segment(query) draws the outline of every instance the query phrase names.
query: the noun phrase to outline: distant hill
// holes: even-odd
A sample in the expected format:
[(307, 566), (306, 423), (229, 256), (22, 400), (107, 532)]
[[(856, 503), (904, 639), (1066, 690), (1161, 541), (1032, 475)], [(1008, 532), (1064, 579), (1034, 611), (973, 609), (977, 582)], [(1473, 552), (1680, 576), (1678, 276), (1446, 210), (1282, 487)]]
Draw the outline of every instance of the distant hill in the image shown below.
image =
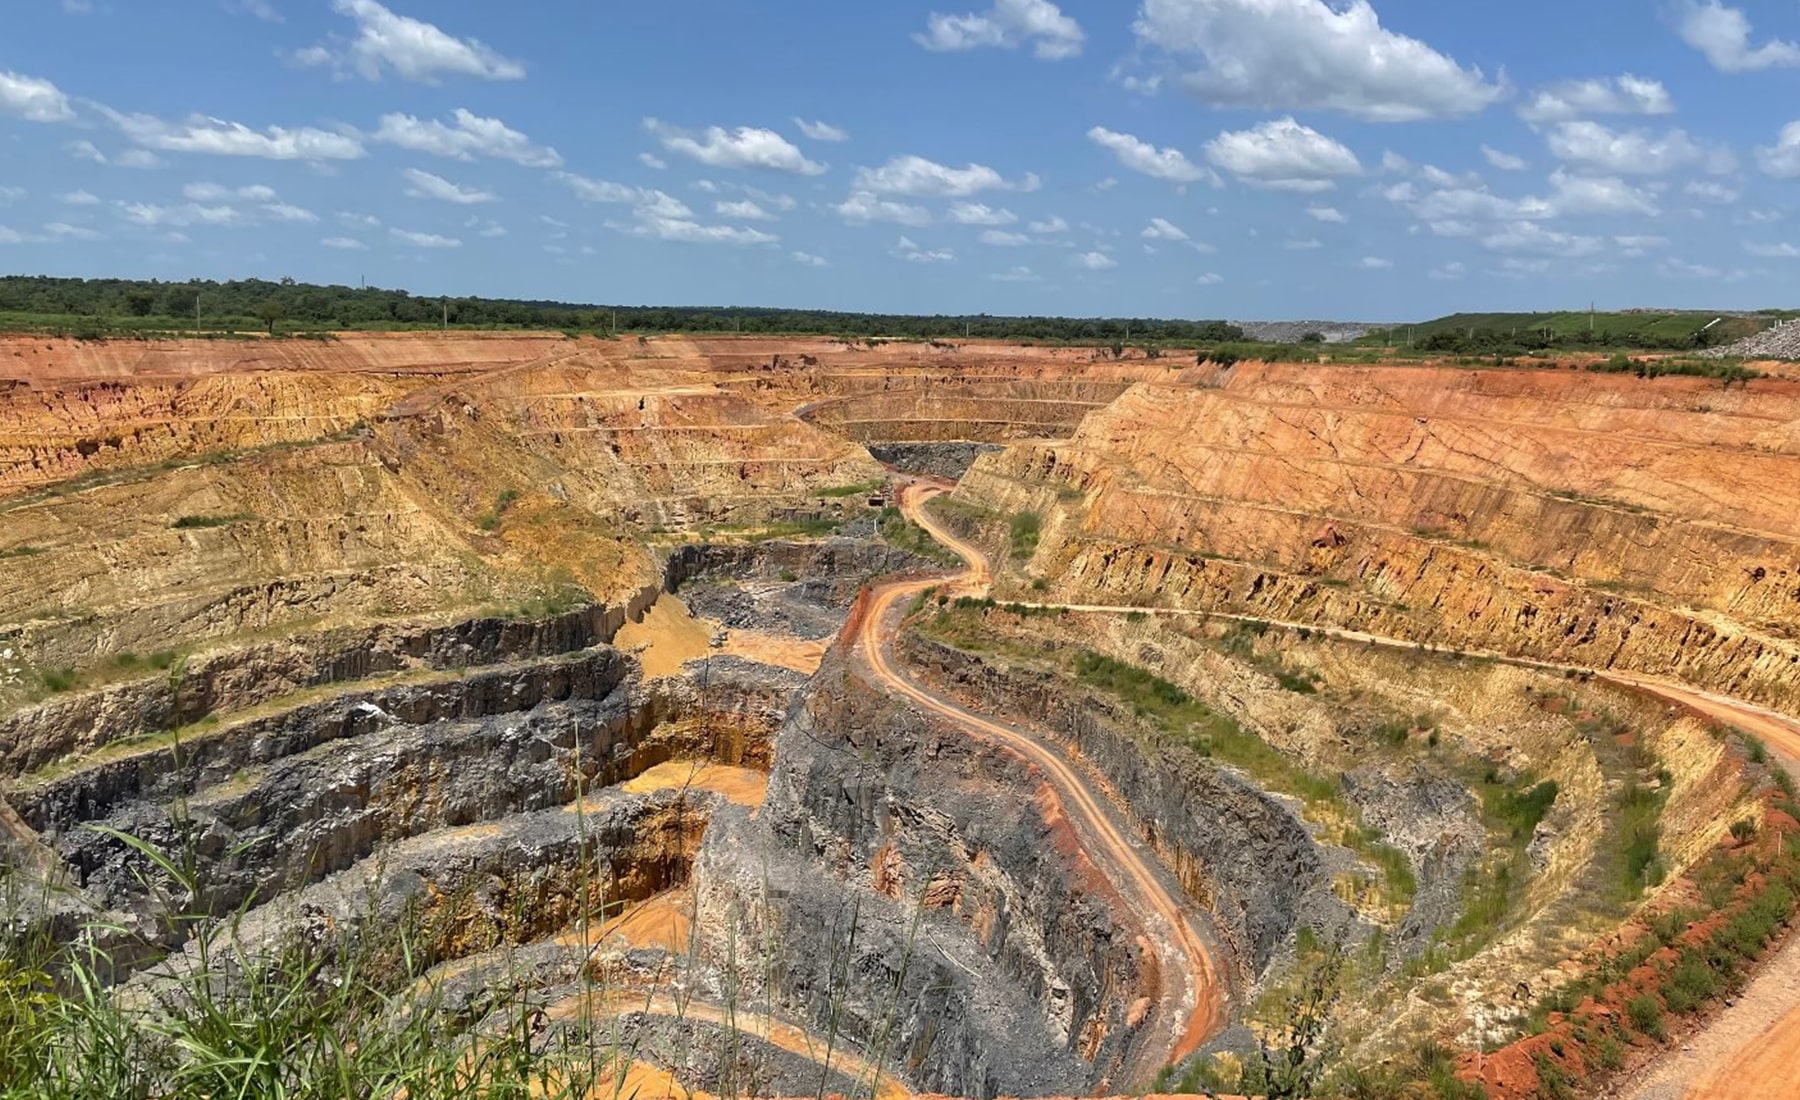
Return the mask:
[(1451, 352), (1479, 352), (1507, 350), (1606, 348), (1673, 350), (1692, 350), (1730, 344), (1769, 329), (1782, 315), (1776, 311), (1746, 312), (1629, 310), (1614, 312), (1571, 311), (1542, 313), (1461, 313), (1428, 321), (1373, 330), (1364, 339), (1395, 346)]

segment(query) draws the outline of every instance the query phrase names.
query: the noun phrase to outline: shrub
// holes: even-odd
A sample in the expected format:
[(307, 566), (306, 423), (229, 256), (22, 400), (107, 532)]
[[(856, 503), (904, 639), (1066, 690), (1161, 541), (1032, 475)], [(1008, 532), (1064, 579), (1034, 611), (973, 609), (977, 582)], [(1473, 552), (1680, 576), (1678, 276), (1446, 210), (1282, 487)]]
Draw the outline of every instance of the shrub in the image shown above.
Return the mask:
[(1010, 522), (1009, 538), (1012, 556), (1018, 560), (1029, 559), (1036, 551), (1041, 533), (1041, 519), (1037, 514), (1024, 512), (1013, 515)]
[(209, 516), (187, 515), (179, 517), (170, 524), (171, 528), (177, 530), (207, 529), (223, 527), (255, 518), (247, 514), (237, 513), (227, 515)]
[(1730, 827), (1730, 835), (1739, 843), (1746, 843), (1756, 835), (1757, 829), (1756, 822), (1747, 818), (1734, 821)]
[(1690, 1015), (1714, 996), (1718, 987), (1717, 976), (1702, 957), (1690, 949), (1682, 953), (1663, 988), (1664, 997), (1669, 1010), (1679, 1015)]
[(1647, 994), (1634, 997), (1627, 1005), (1627, 1016), (1636, 1030), (1652, 1039), (1662, 1043), (1666, 1038), (1663, 1007), (1655, 997)]

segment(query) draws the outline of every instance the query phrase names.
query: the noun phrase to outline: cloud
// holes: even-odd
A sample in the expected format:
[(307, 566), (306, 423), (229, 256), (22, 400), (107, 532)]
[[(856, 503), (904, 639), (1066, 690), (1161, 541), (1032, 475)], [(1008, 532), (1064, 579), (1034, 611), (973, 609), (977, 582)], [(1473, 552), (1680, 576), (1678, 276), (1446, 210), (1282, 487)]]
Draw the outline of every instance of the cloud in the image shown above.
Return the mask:
[(828, 260), (821, 256), (803, 251), (795, 251), (790, 254), (790, 258), (798, 265), (815, 268), (826, 268), (831, 266)]
[(1568, 81), (1550, 85), (1533, 93), (1519, 108), (1519, 117), (1532, 124), (1554, 123), (1599, 115), (1666, 115), (1674, 112), (1675, 106), (1666, 88), (1658, 81), (1625, 74), (1615, 78)]
[(958, 224), (999, 227), (1014, 225), (1019, 221), (1018, 216), (1008, 209), (1003, 208), (995, 209), (981, 203), (961, 202), (951, 206), (948, 212), (949, 220)]
[(1105, 271), (1114, 269), (1118, 267), (1118, 262), (1100, 251), (1091, 251), (1074, 257), (1072, 262), (1076, 265), (1091, 271)]
[(1324, 243), (1315, 238), (1291, 238), (1283, 242), (1283, 248), (1292, 251), (1307, 251), (1321, 249)]
[(1036, 176), (1028, 175), (1019, 182), (1006, 181), (993, 167), (972, 163), (962, 168), (946, 166), (918, 156), (908, 155), (894, 158), (880, 168), (860, 168), (856, 176), (854, 186), (857, 191), (931, 198), (962, 198), (989, 190), (1034, 191), (1041, 185)]
[(1066, 233), (1070, 226), (1061, 216), (1053, 216), (1047, 220), (1028, 223), (1028, 229), (1033, 233), (1043, 235), (1055, 235)]
[(1613, 238), (1615, 243), (1622, 249), (1622, 255), (1631, 258), (1643, 257), (1651, 250), (1666, 247), (1671, 242), (1666, 237), (1651, 235), (1618, 235)]
[(226, 227), (249, 225), (251, 220), (247, 214), (233, 206), (224, 204), (214, 205), (191, 203), (175, 206), (145, 203), (118, 202), (117, 207), (127, 220), (137, 225), (154, 228), (168, 226), (185, 227), (199, 225)]
[(1555, 217), (1569, 217), (1609, 215), (1633, 215), (1653, 217), (1660, 213), (1654, 198), (1646, 192), (1630, 185), (1618, 177), (1602, 177), (1575, 175), (1559, 169), (1551, 174), (1552, 194), (1547, 201)]
[(719, 216), (738, 220), (759, 221), (775, 221), (776, 217), (757, 203), (749, 199), (739, 201), (722, 201), (715, 203), (715, 211)]
[(50, 81), (0, 69), (0, 114), (40, 123), (58, 123), (72, 120), (75, 116), (67, 96)]
[(954, 252), (949, 250), (925, 250), (907, 236), (901, 236), (894, 249), (890, 250), (890, 255), (908, 262), (924, 264), (949, 263), (955, 261)]
[(665, 150), (713, 167), (747, 169), (761, 169), (809, 176), (822, 175), (828, 166), (808, 160), (791, 142), (772, 130), (744, 127), (729, 131), (719, 126), (708, 127), (699, 137), (654, 118), (646, 118), (644, 128), (660, 142)]
[(1186, 232), (1164, 218), (1154, 217), (1141, 234), (1144, 239), (1174, 242), (1189, 242), (1190, 238)]
[(330, 66), (341, 72), (353, 72), (371, 82), (378, 81), (389, 71), (404, 80), (436, 85), (443, 76), (460, 76), (492, 81), (520, 80), (526, 76), (524, 65), (501, 55), (474, 38), (459, 39), (426, 22), (396, 14), (374, 0), (333, 0), (332, 9), (358, 23), (357, 36), (341, 49), (321, 44), (295, 53), (294, 61), (304, 66)]
[(1097, 126), (1087, 131), (1089, 140), (1111, 151), (1123, 166), (1150, 177), (1183, 184), (1206, 180), (1217, 183), (1217, 176), (1209, 170), (1193, 164), (1183, 153), (1173, 148), (1159, 148), (1132, 135), (1113, 131)]
[(580, 201), (592, 203), (615, 204), (636, 202), (643, 193), (637, 188), (609, 181), (595, 180), (568, 172), (556, 172), (553, 177), (570, 188)]
[(462, 205), (473, 205), (497, 201), (498, 196), (491, 192), (461, 186), (436, 175), (417, 169), (405, 169), (402, 174), (409, 184), (405, 194), (410, 197), (442, 201)]
[(1503, 171), (1521, 171), (1527, 168), (1528, 164), (1523, 158), (1497, 150), (1483, 143), (1480, 148), (1482, 155), (1493, 168)]
[(1209, 272), (1201, 275), (1196, 279), (1196, 284), (1204, 286), (1222, 285), (1225, 281), (1224, 277), (1217, 273)]
[(1458, 281), (1466, 276), (1467, 269), (1465, 264), (1461, 262), (1450, 262), (1440, 268), (1429, 270), (1428, 278), (1439, 281)]
[(1689, 197), (1714, 204), (1725, 205), (1736, 202), (1741, 195), (1739, 191), (1716, 182), (1704, 181), (1692, 181), (1685, 185), (1683, 193)]
[(1725, 6), (1717, 0), (1680, 0), (1671, 11), (1678, 33), (1686, 43), (1700, 52), (1715, 69), (1728, 73), (1758, 71), (1772, 68), (1800, 66), (1800, 46), (1790, 41), (1772, 40), (1754, 48), (1749, 44), (1753, 28), (1742, 10)]
[(183, 187), (183, 197), (193, 201), (203, 203), (227, 203), (236, 202), (273, 203), (278, 201), (277, 191), (267, 186), (259, 185), (230, 188), (215, 183), (197, 182)]
[(25, 188), (0, 185), (0, 207), (10, 206), (27, 197), (28, 192)]
[(1777, 178), (1788, 179), (1800, 177), (1800, 120), (1787, 124), (1780, 132), (1774, 146), (1758, 147), (1753, 151), (1756, 160), (1763, 173)]
[(57, 196), (59, 201), (68, 205), (98, 205), (101, 200), (96, 196), (84, 190), (77, 190)]
[(270, 23), (283, 23), (284, 19), (268, 0), (225, 0), (223, 5), (226, 11), (241, 14), (246, 14)]
[(661, 158), (649, 152), (641, 152), (638, 156), (639, 161), (647, 167), (657, 171), (667, 170), (669, 164)]
[(44, 230), (49, 239), (53, 241), (64, 240), (98, 241), (104, 239), (103, 234), (89, 227), (73, 225), (65, 222), (53, 222), (45, 225)]
[(1792, 259), (1800, 258), (1800, 248), (1790, 243), (1784, 242), (1764, 242), (1746, 241), (1744, 247), (1749, 253), (1756, 256), (1766, 258)]
[(394, 227), (389, 230), (390, 237), (396, 242), (418, 248), (427, 249), (454, 249), (462, 247), (462, 242), (458, 239), (429, 233), (409, 231)]
[(608, 223), (609, 227), (640, 237), (669, 242), (704, 244), (750, 245), (773, 245), (780, 241), (776, 235), (750, 228), (700, 223), (691, 209), (679, 200), (659, 190), (646, 190), (638, 193), (633, 222), (628, 224)]
[(810, 121), (796, 117), (792, 120), (807, 139), (818, 142), (839, 143), (850, 140), (850, 134), (842, 128), (820, 121)]
[(1502, 227), (1482, 239), (1483, 246), (1493, 251), (1534, 253), (1570, 258), (1592, 255), (1600, 249), (1602, 242), (1598, 237), (1575, 235), (1548, 229), (1538, 223), (1521, 221)]
[(1392, 261), (1385, 258), (1370, 256), (1366, 256), (1359, 260), (1355, 266), (1364, 270), (1388, 270), (1394, 266)]
[(1334, 111), (1369, 121), (1394, 122), (1460, 117), (1481, 111), (1507, 94), (1504, 84), (1487, 82), (1480, 68), (1466, 68), (1421, 41), (1384, 29), (1368, 0), (1353, 0), (1336, 8), (1320, 0), (1144, 0), (1134, 27), (1139, 40), (1175, 56), (1202, 56), (1205, 66), (1182, 76), (1182, 84), (1204, 101), (1217, 107)]
[(359, 240), (347, 237), (332, 237), (321, 240), (321, 245), (327, 248), (343, 251), (368, 251), (368, 246)]
[(844, 202), (830, 207), (843, 221), (855, 225), (883, 222), (921, 228), (932, 223), (932, 215), (923, 207), (884, 199), (870, 191), (858, 191), (852, 193)]
[(1319, 222), (1341, 224), (1348, 222), (1347, 217), (1335, 208), (1326, 206), (1315, 206), (1307, 207), (1306, 213)]
[(1362, 167), (1354, 153), (1345, 146), (1289, 118), (1267, 122), (1250, 130), (1222, 133), (1206, 145), (1208, 158), (1214, 165), (1229, 172), (1245, 182), (1274, 189), (1306, 192), (1328, 190), (1336, 186), (1331, 178), (1360, 174)]
[(1014, 266), (1005, 272), (989, 274), (987, 278), (992, 281), (998, 282), (1019, 283), (1039, 282), (1043, 280), (1029, 266)]
[(1032, 45), (1035, 56), (1045, 60), (1061, 60), (1077, 56), (1083, 51), (1086, 35), (1075, 20), (1067, 16), (1051, 0), (996, 0), (995, 6), (985, 12), (960, 15), (930, 14), (925, 33), (914, 35), (914, 40), (927, 49), (938, 52), (961, 52), (985, 47), (1014, 48), (1027, 44)]
[(1679, 128), (1657, 135), (1645, 130), (1615, 131), (1593, 121), (1572, 121), (1557, 124), (1546, 137), (1547, 146), (1554, 155), (1567, 162), (1620, 175), (1659, 175), (1708, 159), (1710, 154)]
[[(367, 154), (359, 137), (351, 133), (331, 132), (308, 127), (291, 130), (275, 126), (260, 132), (242, 124), (204, 116), (193, 116), (183, 123), (174, 123), (144, 114), (125, 114), (103, 108), (103, 112), (136, 144), (159, 151), (270, 159), (315, 161), (360, 159)], [(117, 163), (126, 163), (122, 156)]]
[(468, 162), (480, 156), (509, 161), (530, 168), (560, 168), (564, 161), (555, 148), (536, 145), (524, 134), (509, 127), (498, 118), (484, 118), (460, 107), (453, 113), (451, 125), (435, 120), (423, 120), (400, 112), (383, 115), (371, 140), (418, 152)]
[(996, 229), (989, 229), (979, 235), (980, 242), (986, 245), (1000, 247), (1018, 247), (1033, 244), (1032, 238), (1026, 234)]

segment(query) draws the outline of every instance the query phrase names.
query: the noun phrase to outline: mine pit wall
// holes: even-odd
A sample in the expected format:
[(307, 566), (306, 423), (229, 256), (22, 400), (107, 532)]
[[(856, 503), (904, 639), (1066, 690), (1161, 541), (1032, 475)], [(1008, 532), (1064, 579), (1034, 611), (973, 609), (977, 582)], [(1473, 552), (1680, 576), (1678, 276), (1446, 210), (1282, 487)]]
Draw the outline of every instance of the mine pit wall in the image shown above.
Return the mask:
[(910, 632), (902, 636), (898, 651), (909, 665), (954, 695), (973, 699), (977, 711), (1006, 714), (1043, 729), (1100, 772), (1116, 792), (1129, 821), (1173, 871), (1185, 894), (1216, 921), (1216, 931), (1231, 948), (1227, 961), (1242, 986), (1255, 983), (1302, 917), (1310, 916), (1313, 924), (1342, 929), (1351, 916), (1331, 893), (1330, 874), (1310, 833), (1292, 811), (1238, 776), (1172, 744), (1150, 746), (1124, 729), (1125, 717), (1101, 700), (1069, 691), (1065, 680), (1050, 673), (998, 668), (960, 650)]
[(980, 456), (997, 452), (1004, 449), (996, 443), (963, 441), (931, 442), (880, 441), (867, 443), (867, 448), (875, 459), (904, 473), (959, 481)]
[(191, 838), (209, 891), (198, 903), (216, 913), (295, 889), (369, 858), (398, 841), (566, 805), (579, 791), (626, 781), (656, 764), (679, 758), (751, 766), (767, 759), (767, 742), (802, 680), (798, 676), (726, 659), (700, 671), (706, 688), (668, 679), (640, 686), (633, 661), (603, 648), (570, 659), (485, 671), (451, 682), (354, 694), (250, 722), (183, 745), (179, 767), (172, 748), (93, 766), (13, 794), (21, 814), (68, 863), (77, 884), (99, 905), (146, 917), (137, 858), (116, 840), (81, 827), (102, 822), (169, 852), (185, 842), (172, 808), (181, 803), (197, 825)]
[[(1474, 538), (1457, 543), (1317, 513), (1299, 513), (1222, 498), (1203, 499), (1114, 488), (1064, 467), (1049, 448), (1024, 447), (978, 460), (958, 490), (956, 499), (1003, 514), (1032, 510), (1045, 515), (1045, 534), (1029, 570), (1054, 580), (1058, 599), (1079, 602), (1170, 607), (1241, 614), (1323, 626), (1342, 626), (1408, 640), (1597, 668), (1677, 676), (1702, 687), (1780, 708), (1800, 705), (1800, 643), (1756, 631), (1718, 615), (1685, 614), (1658, 601), (1683, 601), (1683, 592), (1724, 608), (1741, 623), (1759, 623), (1784, 631), (1800, 618), (1800, 574), (1793, 569), (1797, 544), (1703, 529), (1664, 518), (1602, 512), (1598, 520), (1578, 514), (1583, 506), (1474, 486), (1477, 514), (1498, 515), (1518, 503), (1517, 516), (1532, 517), (1537, 535), (1581, 546), (1569, 568), (1598, 569), (1597, 557), (1611, 556), (1610, 576), (1663, 587), (1670, 595), (1609, 592), (1578, 585), (1546, 571), (1511, 564)], [(1701, 562), (1708, 577), (1735, 585), (1730, 591), (1695, 592)], [(1100, 534), (1142, 531), (1142, 541)]]
[[(733, 811), (716, 818), (696, 867), (701, 919), (712, 955), (723, 957), (734, 934), (737, 945), (776, 944), (767, 993), (792, 1012), (863, 1042), (894, 1028), (889, 1062), (915, 1088), (968, 1097), (1081, 1093), (1111, 1081), (1131, 1051), (1133, 1004), (1161, 979), (1105, 878), (1089, 863), (1051, 795), (1013, 755), (963, 733), (927, 721), (846, 672), (842, 657), (829, 659), (780, 735), (766, 803), (755, 819)], [(917, 938), (910, 933), (916, 904), (922, 904)]]
[(845, 608), (871, 579), (887, 574), (936, 566), (911, 554), (869, 540), (831, 539), (820, 542), (769, 541), (752, 545), (686, 544), (670, 552), (665, 568), (665, 590), (675, 594), (688, 582), (706, 578), (773, 581), (787, 573), (799, 577), (806, 598), (832, 608)]
[(301, 690), (416, 669), (451, 670), (555, 656), (610, 643), (626, 622), (641, 618), (661, 594), (660, 588), (646, 587), (620, 607), (594, 606), (542, 620), (478, 618), (441, 626), (383, 625), (247, 646), (199, 656), (185, 665), (179, 678), (164, 674), (123, 683), (66, 699), (53, 699), (0, 719), (0, 774), (17, 778), (65, 756), (90, 753), (115, 741), (192, 724), (211, 714), (244, 710)]

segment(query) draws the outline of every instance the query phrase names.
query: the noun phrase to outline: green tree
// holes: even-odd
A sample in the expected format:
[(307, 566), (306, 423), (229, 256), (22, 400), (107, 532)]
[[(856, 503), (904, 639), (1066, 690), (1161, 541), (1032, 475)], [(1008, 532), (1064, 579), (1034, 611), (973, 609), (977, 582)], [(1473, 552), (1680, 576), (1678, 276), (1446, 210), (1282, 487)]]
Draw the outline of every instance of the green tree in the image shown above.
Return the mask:
[(286, 306), (279, 299), (267, 299), (256, 306), (255, 315), (267, 325), (269, 334), (273, 335), (277, 324), (287, 316)]
[(156, 299), (154, 292), (146, 288), (138, 287), (127, 291), (124, 297), (124, 303), (127, 310), (132, 316), (143, 317), (150, 315), (153, 311)]

